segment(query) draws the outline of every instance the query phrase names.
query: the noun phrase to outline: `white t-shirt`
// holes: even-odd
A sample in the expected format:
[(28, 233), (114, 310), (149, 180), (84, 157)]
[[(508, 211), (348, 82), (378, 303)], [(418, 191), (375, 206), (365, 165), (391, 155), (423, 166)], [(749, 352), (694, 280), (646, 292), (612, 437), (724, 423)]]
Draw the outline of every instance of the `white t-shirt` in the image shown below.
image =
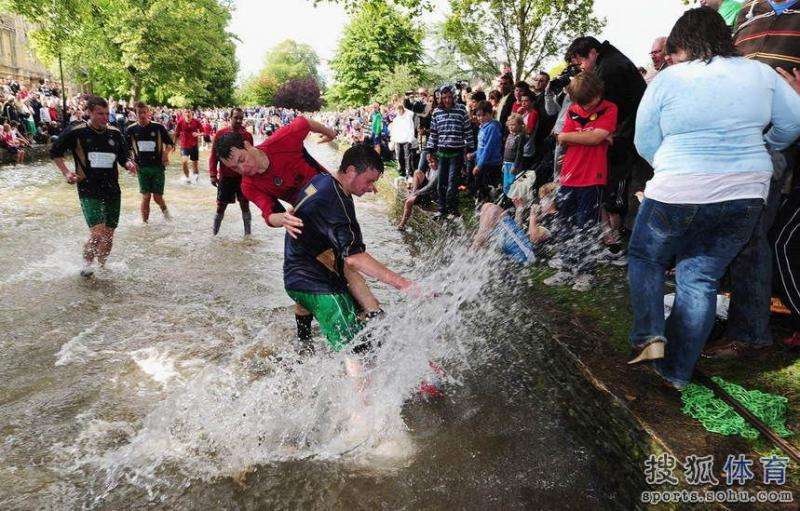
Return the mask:
[(656, 173), (652, 179), (647, 182), (644, 194), (646, 198), (669, 204), (708, 204), (740, 199), (746, 199), (759, 198), (766, 201), (772, 173), (768, 172), (706, 173), (696, 174)]

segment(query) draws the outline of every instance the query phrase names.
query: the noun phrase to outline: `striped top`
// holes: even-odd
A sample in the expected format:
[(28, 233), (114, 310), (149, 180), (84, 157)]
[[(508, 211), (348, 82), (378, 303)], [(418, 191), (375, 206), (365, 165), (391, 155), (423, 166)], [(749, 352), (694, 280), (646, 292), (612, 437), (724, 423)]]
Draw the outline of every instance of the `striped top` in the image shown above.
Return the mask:
[(460, 105), (454, 105), (451, 109), (438, 108), (433, 111), (427, 147), (430, 152), (467, 149), (471, 150), (474, 146), (474, 136), (469, 117), (464, 107)]
[(744, 4), (738, 14), (734, 39), (737, 48), (742, 56), (760, 61), (772, 67), (780, 67), (790, 70), (795, 67), (800, 67), (800, 1), (791, 1), (783, 2), (784, 7), (789, 6), (778, 15), (768, 0), (751, 0)]

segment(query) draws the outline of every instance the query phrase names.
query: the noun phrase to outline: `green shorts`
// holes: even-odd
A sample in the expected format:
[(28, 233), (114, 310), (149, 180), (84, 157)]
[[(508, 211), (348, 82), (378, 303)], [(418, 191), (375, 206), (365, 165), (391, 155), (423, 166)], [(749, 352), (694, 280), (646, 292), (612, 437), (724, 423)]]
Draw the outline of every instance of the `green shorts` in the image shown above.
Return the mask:
[(93, 227), (100, 224), (104, 224), (108, 227), (113, 229), (117, 227), (119, 222), (121, 200), (119, 196), (111, 198), (104, 198), (82, 197), (80, 199), (81, 208), (88, 227)]
[(350, 294), (316, 294), (299, 291), (287, 290), (288, 295), (297, 303), (309, 311), (319, 323), (321, 330), (326, 337), (329, 345), (333, 351), (338, 352), (348, 344), (363, 327), (362, 323), (357, 318), (355, 304)]
[(150, 193), (158, 195), (163, 195), (165, 184), (165, 171), (163, 167), (157, 166), (144, 166), (139, 167), (137, 175), (141, 194), (146, 194)]

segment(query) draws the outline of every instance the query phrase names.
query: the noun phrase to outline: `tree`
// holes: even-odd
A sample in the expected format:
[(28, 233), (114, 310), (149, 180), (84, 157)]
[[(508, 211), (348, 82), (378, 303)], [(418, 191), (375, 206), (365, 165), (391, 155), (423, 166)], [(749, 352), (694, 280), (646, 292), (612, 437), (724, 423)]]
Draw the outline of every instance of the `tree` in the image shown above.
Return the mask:
[(236, 104), (247, 106), (268, 105), (272, 104), (275, 95), (280, 85), (274, 77), (260, 75), (250, 77), (244, 81), (237, 91), (236, 96)]
[(384, 75), (372, 100), (381, 103), (388, 103), (394, 97), (400, 95), (409, 90), (415, 90), (424, 82), (428, 81), (406, 64), (399, 64), (388, 74)]
[(357, 12), (365, 5), (370, 3), (374, 4), (378, 3), (382, 3), (391, 7), (398, 8), (411, 16), (417, 16), (423, 13), (432, 10), (434, 3), (430, 0), (312, 0), (315, 6), (323, 2), (342, 5), (344, 9), (351, 13)]
[(310, 78), (322, 86), (323, 81), (318, 71), (320, 59), (310, 45), (299, 43), (288, 38), (274, 47), (265, 55), (265, 65), (260, 74), (267, 76), (271, 76), (281, 84), (294, 80)]
[(322, 104), (320, 89), (315, 79), (307, 78), (291, 80), (281, 85), (274, 97), (273, 105), (277, 107), (293, 109), (305, 112), (310, 112), (317, 111), (321, 108)]
[(225, 30), (230, 19), (231, 5), (228, 0), (96, 0), (80, 2), (76, 0), (9, 0), (10, 8), (38, 26), (32, 37), (39, 57), (47, 63), (61, 56), (68, 71), (81, 81), (89, 84), (97, 94), (148, 100), (162, 103), (180, 99), (193, 105), (225, 104), (232, 101), (233, 83), (238, 67), (235, 58), (233, 36)]
[(398, 64), (406, 64), (412, 73), (419, 73), (421, 66), (423, 31), (412, 23), (411, 18), (383, 2), (366, 2), (360, 10), (354, 15), (345, 29), (335, 56), (330, 63), (336, 83), (329, 91), (327, 96), (331, 103), (340, 106), (353, 106), (366, 104), (376, 93), (381, 82)]
[(450, 0), (451, 14), (445, 22), (444, 36), (453, 43), (460, 56), (474, 69), (482, 73), (498, 73), (501, 62), (508, 62), (514, 71), (516, 80), (527, 79), (547, 58), (558, 55), (572, 40), (581, 35), (598, 32), (604, 25), (604, 20), (598, 19), (593, 12), (594, 0)]

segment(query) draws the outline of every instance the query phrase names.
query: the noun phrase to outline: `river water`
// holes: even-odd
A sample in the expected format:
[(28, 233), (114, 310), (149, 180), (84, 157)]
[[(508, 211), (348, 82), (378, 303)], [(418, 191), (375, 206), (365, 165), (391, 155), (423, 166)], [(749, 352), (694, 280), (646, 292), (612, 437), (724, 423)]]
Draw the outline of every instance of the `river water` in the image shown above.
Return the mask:
[[(90, 279), (79, 278), (80, 250), (86, 234), (75, 191), (48, 161), (0, 169), (0, 509), (438, 509), (450, 507), (474, 509), (590, 509), (609, 505), (591, 453), (568, 429), (548, 380), (535, 368), (542, 351), (531, 334), (536, 314), (514, 300), (512, 274), (491, 255), (467, 254), (457, 240), (413, 256), (388, 219), (385, 204), (376, 196), (358, 200), (358, 215), (369, 251), (389, 266), (420, 280), (433, 293), (417, 299), (405, 298), (377, 283), (372, 283), (388, 314), (366, 330), (383, 344), (367, 371), (368, 383), (364, 390), (342, 372), (344, 354), (327, 354), (320, 339), (317, 355), (299, 362), (290, 351), (294, 328), (291, 302), (282, 289), (282, 232), (265, 227), (255, 211), (253, 239), (243, 239), (239, 207), (230, 206), (218, 237), (211, 236), (215, 191), (203, 173), (199, 185), (180, 185), (177, 165), (168, 168), (166, 198), (175, 220), (167, 223), (154, 205), (150, 226), (139, 225), (136, 178), (121, 177), (123, 212), (107, 270)], [(415, 392), (421, 381), (432, 378), (430, 359), (445, 367), (445, 399), (425, 401)], [(309, 150), (331, 169), (338, 163), (338, 153), (330, 147), (310, 144)]]

